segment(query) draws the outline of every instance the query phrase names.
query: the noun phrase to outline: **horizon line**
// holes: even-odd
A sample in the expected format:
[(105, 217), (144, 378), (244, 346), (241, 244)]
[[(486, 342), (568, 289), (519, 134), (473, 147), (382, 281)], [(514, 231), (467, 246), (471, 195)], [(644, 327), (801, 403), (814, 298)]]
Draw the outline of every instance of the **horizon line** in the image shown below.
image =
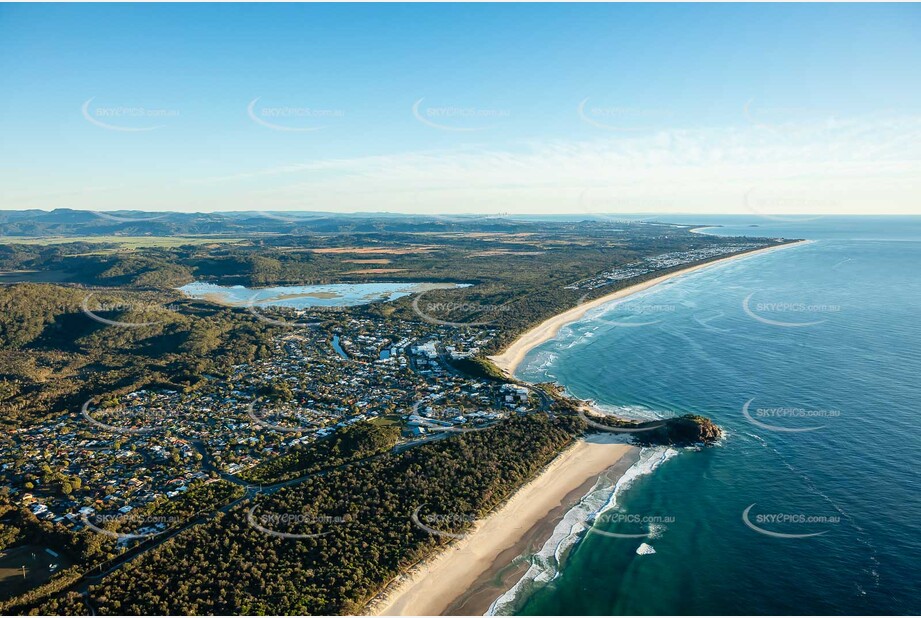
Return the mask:
[(524, 212), (520, 213), (454, 212), (421, 213), (400, 211), (360, 211), (290, 210), (268, 210), (236, 209), (200, 211), (154, 210), (123, 208), (114, 209), (100, 208), (95, 209), (66, 207), (47, 208), (6, 208), (0, 205), (0, 212), (21, 213), (37, 211), (48, 214), (58, 211), (68, 211), (94, 214), (103, 213), (154, 213), (167, 215), (273, 214), (277, 213), (322, 215), (327, 216), (361, 216), (454, 217), (468, 217), (502, 219), (512, 219), (518, 217), (582, 216), (587, 218), (616, 216), (623, 217), (644, 216), (730, 216), (760, 218), (769, 218), (773, 216), (781, 216), (789, 218), (810, 217), (875, 217), (921, 217), (921, 213), (881, 212), (807, 212), (792, 214), (788, 212), (762, 212), (758, 213), (707, 211), (654, 211), (616, 212), (586, 212), (579, 215), (563, 212)]

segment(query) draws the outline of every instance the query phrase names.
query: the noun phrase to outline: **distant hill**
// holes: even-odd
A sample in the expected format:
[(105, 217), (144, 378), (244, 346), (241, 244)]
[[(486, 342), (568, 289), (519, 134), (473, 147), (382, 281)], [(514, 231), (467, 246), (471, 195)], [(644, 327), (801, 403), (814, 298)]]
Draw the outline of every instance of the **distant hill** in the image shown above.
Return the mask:
[(468, 216), (425, 216), (390, 213), (361, 213), (349, 214), (306, 212), (288, 212), (284, 213), (256, 212), (186, 213), (170, 212), (148, 212), (129, 210), (104, 212), (67, 209), (56, 209), (49, 211), (33, 209), (16, 211), (0, 211), (0, 236), (12, 237), (87, 236), (104, 236), (113, 235), (136, 236), (290, 234), (309, 231), (316, 233), (351, 232), (355, 233), (378, 232), (448, 231), (466, 227), (473, 223), (481, 230), (507, 231), (524, 223), (509, 219)]

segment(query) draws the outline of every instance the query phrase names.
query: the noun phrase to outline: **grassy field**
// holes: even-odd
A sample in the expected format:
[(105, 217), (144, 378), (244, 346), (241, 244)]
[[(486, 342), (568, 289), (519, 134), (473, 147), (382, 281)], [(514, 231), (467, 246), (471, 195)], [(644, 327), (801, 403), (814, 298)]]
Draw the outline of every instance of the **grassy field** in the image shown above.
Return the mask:
[[(73, 565), (62, 553), (57, 556), (50, 555), (44, 547), (36, 545), (25, 545), (0, 553), (0, 600), (4, 600), (22, 593), (47, 581), (53, 574)], [(50, 565), (57, 565), (52, 572)], [(25, 566), (25, 577), (23, 577), (23, 566)]]
[(383, 426), (396, 425), (401, 423), (402, 418), (398, 415), (387, 415), (387, 416), (371, 418), (369, 422), (375, 425)]
[(102, 235), (98, 236), (38, 237), (0, 237), (0, 244), (48, 245), (81, 242), (82, 243), (107, 244), (116, 244), (125, 249), (132, 249), (152, 247), (170, 248), (188, 245), (201, 245), (244, 242), (246, 240), (238, 237), (208, 236), (177, 236), (163, 237)]

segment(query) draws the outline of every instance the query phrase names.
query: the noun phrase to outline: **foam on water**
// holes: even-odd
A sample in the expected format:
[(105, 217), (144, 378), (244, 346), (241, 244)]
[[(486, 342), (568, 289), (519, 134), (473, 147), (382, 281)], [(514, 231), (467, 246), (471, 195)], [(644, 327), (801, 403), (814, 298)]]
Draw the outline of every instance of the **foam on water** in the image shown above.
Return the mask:
[[(629, 420), (641, 422), (659, 420), (674, 417), (673, 413), (657, 410), (641, 405), (623, 405), (600, 403), (593, 399), (583, 399), (585, 403), (600, 412)], [(558, 360), (558, 355), (551, 352), (539, 352), (529, 367), (540, 369), (549, 379), (552, 375), (549, 371)], [(564, 386), (563, 391), (564, 395), (576, 399), (580, 399)], [(545, 358), (543, 354), (553, 354), (553, 359)]]
[[(595, 320), (597, 309), (567, 331), (569, 336), (540, 345), (520, 366), (519, 377), (536, 383), (547, 380), (546, 371), (575, 398), (594, 399), (618, 415), (647, 418), (660, 412), (695, 412), (713, 418), (726, 432), (719, 448), (690, 453), (638, 483), (620, 499), (612, 517), (597, 517), (596, 534), (583, 534), (575, 551), (565, 552), (568, 529), (561, 530), (541, 579), (552, 582), (541, 589), (535, 572), (502, 601), (526, 615), (808, 614), (920, 614), (921, 600), (916, 586), (921, 538), (921, 502), (918, 498), (916, 464), (921, 448), (916, 415), (921, 396), (921, 326), (915, 308), (921, 304), (921, 234), (921, 217), (906, 219), (856, 217), (827, 219), (803, 225), (746, 220), (723, 233), (819, 239), (812, 243), (733, 262), (674, 280), (645, 302), (671, 306), (654, 327), (626, 329)], [(823, 418), (821, 431), (787, 434), (754, 426), (740, 410), (754, 396), (757, 405), (840, 411), (840, 415)], [(825, 521), (779, 528), (794, 533), (827, 530), (826, 534), (797, 541), (771, 539), (743, 525), (742, 512), (756, 502), (755, 510), (829, 518)], [(818, 312), (776, 311), (778, 320), (792, 322), (824, 321), (811, 328), (784, 328), (760, 322), (744, 311), (743, 300), (755, 292), (755, 312), (771, 318), (773, 302), (836, 308)], [(620, 513), (666, 513), (675, 520), (662, 529), (649, 527), (649, 537), (615, 544), (601, 533), (646, 533), (635, 524), (620, 526)], [(560, 355), (546, 370), (537, 370), (529, 363), (544, 350)], [(608, 313), (611, 322), (639, 314), (624, 304)], [(634, 553), (643, 540), (659, 554), (641, 557)], [(863, 242), (868, 237), (917, 242)], [(596, 335), (570, 346), (589, 329)], [(556, 555), (566, 559), (563, 569), (551, 561)], [(497, 603), (496, 613), (509, 613), (509, 606)]]
[(636, 550), (636, 554), (641, 555), (648, 555), (656, 553), (655, 549), (650, 545), (646, 543), (642, 543)]
[(655, 410), (639, 405), (623, 405), (603, 404), (592, 401), (591, 403), (595, 409), (605, 413), (629, 420), (640, 421), (661, 420), (675, 415)]
[(601, 475), (592, 488), (578, 503), (565, 514), (541, 549), (531, 557), (531, 565), (528, 570), (516, 584), (492, 603), (486, 615), (512, 615), (515, 611), (519, 600), (525, 598), (535, 590), (544, 586), (557, 577), (568, 553), (592, 526), (599, 515), (617, 506), (617, 497), (638, 478), (651, 473), (659, 466), (679, 453), (676, 449), (664, 447), (650, 447), (641, 449), (639, 460), (618, 479), (612, 479), (608, 473)]
[(533, 360), (530, 361), (535, 369), (542, 372), (546, 372), (551, 369), (558, 358), (558, 354), (551, 351), (541, 351), (534, 356)]

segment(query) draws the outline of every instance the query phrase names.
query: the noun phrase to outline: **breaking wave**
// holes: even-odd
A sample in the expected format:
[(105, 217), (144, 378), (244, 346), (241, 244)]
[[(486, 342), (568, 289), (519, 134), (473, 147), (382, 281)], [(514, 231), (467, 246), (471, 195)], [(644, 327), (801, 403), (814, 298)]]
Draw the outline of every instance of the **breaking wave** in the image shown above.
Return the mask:
[[(579, 541), (590, 528), (598, 515), (616, 507), (618, 498), (637, 478), (652, 473), (659, 465), (679, 454), (678, 450), (667, 447), (650, 447), (641, 449), (639, 460), (617, 479), (608, 472), (602, 474), (588, 493), (564, 515), (540, 550), (531, 557), (531, 566), (518, 582), (492, 603), (486, 615), (513, 615), (524, 600), (557, 577), (568, 553)], [(654, 530), (656, 536), (661, 536), (663, 530)]]

